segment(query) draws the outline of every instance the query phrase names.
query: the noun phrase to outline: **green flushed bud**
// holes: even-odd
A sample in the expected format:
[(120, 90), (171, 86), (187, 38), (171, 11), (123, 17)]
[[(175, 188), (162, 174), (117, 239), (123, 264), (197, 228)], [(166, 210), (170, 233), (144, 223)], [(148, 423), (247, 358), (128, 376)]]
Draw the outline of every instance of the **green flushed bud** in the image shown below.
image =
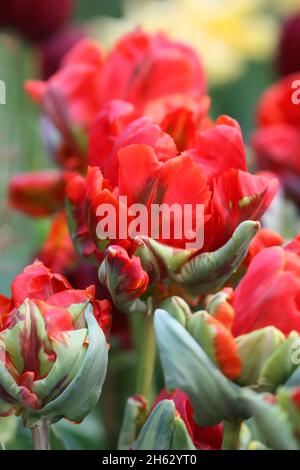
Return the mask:
[(263, 367), (266, 362), (277, 350), (285, 341), (285, 335), (274, 327), (270, 326), (241, 336), (236, 339), (238, 348), (238, 352), (242, 365), (241, 373), (237, 380), (240, 385), (258, 385), (258, 380), (262, 372)]

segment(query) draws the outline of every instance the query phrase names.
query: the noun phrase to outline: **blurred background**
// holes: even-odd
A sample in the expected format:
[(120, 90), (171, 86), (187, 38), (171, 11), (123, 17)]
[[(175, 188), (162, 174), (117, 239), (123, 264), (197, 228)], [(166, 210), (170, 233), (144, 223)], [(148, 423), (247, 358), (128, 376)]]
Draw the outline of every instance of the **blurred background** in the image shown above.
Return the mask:
[[(300, 54), (289, 57), (290, 43), (300, 46), (300, 0), (82, 0), (60, 0), (58, 12), (53, 11), (54, 0), (0, 0), (0, 80), (5, 83), (6, 104), (0, 104), (0, 290), (3, 295), (10, 295), (10, 284), (15, 275), (30, 261), (45, 239), (50, 223), (47, 219), (37, 220), (25, 216), (8, 207), (6, 199), (7, 185), (11, 176), (18, 172), (49, 168), (53, 165), (42, 142), (40, 128), (40, 111), (25, 94), (23, 87), (24, 80), (30, 78), (47, 78), (56, 71), (64, 54), (82, 37), (90, 36), (102, 43), (105, 50), (109, 50), (119, 36), (139, 26), (149, 31), (164, 31), (173, 38), (184, 41), (194, 47), (201, 57), (207, 74), (209, 93), (212, 99), (211, 115), (227, 114), (238, 120), (242, 128), (246, 144), (254, 127), (255, 108), (262, 91), (281, 75), (300, 69)], [(63, 421), (58, 427), (57, 447), (63, 446), (81, 449), (106, 447), (114, 444), (114, 430), (120, 423), (111, 423), (111, 433), (104, 432), (103, 420), (111, 422), (114, 414), (113, 401), (108, 394), (105, 407), (106, 417), (102, 409), (94, 412), (83, 424), (75, 426)], [(0, 443), (8, 448), (30, 448), (30, 435), (18, 428), (16, 418), (5, 418), (4, 423), (0, 419)], [(115, 370), (126, 375), (131, 358), (114, 357), (116, 364)], [(47, 4), (44, 10), (38, 11), (42, 3)], [(124, 387), (124, 397), (129, 395)]]

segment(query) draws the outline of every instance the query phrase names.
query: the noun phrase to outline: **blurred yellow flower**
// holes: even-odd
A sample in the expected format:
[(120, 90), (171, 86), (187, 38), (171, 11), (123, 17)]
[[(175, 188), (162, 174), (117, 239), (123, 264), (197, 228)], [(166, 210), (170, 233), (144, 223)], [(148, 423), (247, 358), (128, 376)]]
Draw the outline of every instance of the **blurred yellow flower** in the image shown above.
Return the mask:
[(123, 19), (102, 18), (93, 25), (92, 34), (97, 36), (105, 46), (110, 47), (121, 34), (139, 26), (150, 32), (163, 31), (169, 34), (173, 38), (187, 42), (199, 52), (204, 63), (210, 85), (222, 84), (235, 79), (244, 71), (247, 60), (261, 60), (271, 56), (276, 45), (276, 37), (278, 33), (278, 23), (272, 15), (265, 10), (267, 0), (128, 0), (125, 5), (125, 14)]

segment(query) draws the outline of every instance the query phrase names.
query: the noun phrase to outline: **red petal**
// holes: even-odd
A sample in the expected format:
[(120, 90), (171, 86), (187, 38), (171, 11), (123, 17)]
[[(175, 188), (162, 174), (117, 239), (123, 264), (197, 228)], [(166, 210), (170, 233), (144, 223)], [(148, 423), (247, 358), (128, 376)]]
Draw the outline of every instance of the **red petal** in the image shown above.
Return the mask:
[(58, 274), (54, 274), (39, 261), (35, 261), (32, 265), (26, 267), (22, 273), (15, 277), (11, 287), (12, 293), (12, 297), (17, 307), (27, 298), (41, 300), (45, 300), (55, 293), (71, 288), (71, 286), (65, 277)]
[(233, 119), (225, 115), (219, 117), (214, 125), (206, 130), (200, 132), (197, 136), (195, 148), (188, 151), (193, 157), (196, 162), (201, 165), (210, 182), (213, 177), (220, 175), (223, 172), (233, 168), (247, 171), (245, 150), (241, 130), (239, 124)]
[(220, 176), (215, 180), (214, 185), (212, 213), (212, 218), (207, 228), (206, 237), (207, 249), (212, 250), (220, 247), (228, 240), (239, 223), (246, 220), (259, 220), (266, 210), (277, 192), (278, 188), (278, 179), (269, 174), (253, 175), (239, 170), (231, 169)]

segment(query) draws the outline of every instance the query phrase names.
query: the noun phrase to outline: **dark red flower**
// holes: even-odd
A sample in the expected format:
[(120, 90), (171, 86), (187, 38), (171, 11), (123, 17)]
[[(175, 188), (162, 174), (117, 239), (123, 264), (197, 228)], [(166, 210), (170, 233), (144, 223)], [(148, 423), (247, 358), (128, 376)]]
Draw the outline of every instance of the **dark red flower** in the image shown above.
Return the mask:
[(286, 75), (300, 71), (300, 57), (299, 53), (300, 47), (300, 14), (298, 13), (288, 18), (283, 24), (282, 29), (278, 53), (278, 65), (279, 71), (281, 75)]
[(42, 79), (47, 80), (58, 71), (62, 64), (63, 58), (77, 43), (85, 37), (85, 33), (82, 27), (68, 26), (60, 30), (50, 37), (40, 45), (41, 67)]
[(27, 39), (39, 42), (47, 38), (61, 28), (70, 17), (72, 13), (74, 5), (74, 0), (10, 0), (2, 3), (0, 13), (0, 25), (8, 26), (13, 28)]

